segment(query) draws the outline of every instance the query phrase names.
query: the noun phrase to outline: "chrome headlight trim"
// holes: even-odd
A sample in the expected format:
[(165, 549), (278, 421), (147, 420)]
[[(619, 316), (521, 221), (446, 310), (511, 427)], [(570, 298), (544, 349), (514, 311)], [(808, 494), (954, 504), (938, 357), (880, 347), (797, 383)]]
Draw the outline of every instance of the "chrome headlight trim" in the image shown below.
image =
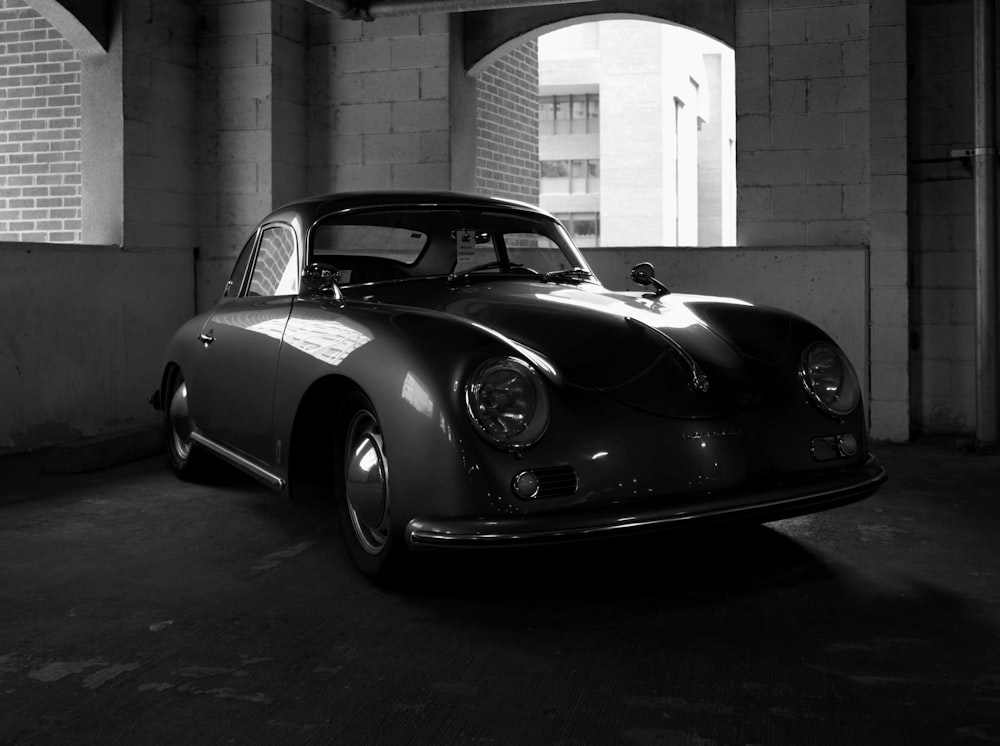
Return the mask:
[(495, 448), (512, 451), (521, 450), (537, 443), (547, 430), (549, 418), (549, 402), (547, 389), (542, 378), (530, 364), (517, 357), (492, 357), (477, 367), (465, 384), (465, 400), (467, 412), (478, 432)]
[(803, 350), (800, 361), (799, 375), (809, 400), (825, 414), (832, 417), (841, 418), (851, 414), (859, 405), (861, 398), (860, 384), (852, 365), (846, 356), (835, 344), (828, 342), (813, 342)]

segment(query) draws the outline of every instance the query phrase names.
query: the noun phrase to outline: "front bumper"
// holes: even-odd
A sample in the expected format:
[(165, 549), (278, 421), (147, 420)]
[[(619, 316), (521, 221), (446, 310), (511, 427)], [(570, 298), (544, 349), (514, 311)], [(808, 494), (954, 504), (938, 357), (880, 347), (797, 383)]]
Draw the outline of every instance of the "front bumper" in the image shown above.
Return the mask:
[(406, 543), (413, 549), (477, 547), (531, 546), (590, 539), (607, 538), (635, 532), (645, 532), (731, 521), (767, 522), (841, 506), (870, 496), (886, 481), (887, 475), (883, 467), (870, 455), (865, 465), (833, 474), (822, 473), (794, 482), (790, 481), (758, 488), (712, 492), (639, 504), (623, 503), (605, 508), (582, 511), (563, 510), (529, 516), (462, 518), (414, 518), (406, 525)]

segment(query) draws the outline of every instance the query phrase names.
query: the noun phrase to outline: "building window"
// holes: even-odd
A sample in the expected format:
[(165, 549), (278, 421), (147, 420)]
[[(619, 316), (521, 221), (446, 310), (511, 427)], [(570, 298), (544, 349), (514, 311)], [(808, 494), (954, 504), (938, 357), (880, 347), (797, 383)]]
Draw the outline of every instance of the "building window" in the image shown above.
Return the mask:
[(600, 246), (600, 214), (595, 212), (581, 212), (579, 213), (556, 213), (555, 217), (563, 223), (576, 244), (581, 248), (588, 248)]
[(600, 192), (600, 159), (577, 159), (575, 160), (546, 160), (541, 162), (541, 193), (546, 194), (595, 194)]
[(551, 96), (541, 96), (539, 100), (540, 112), (540, 135), (575, 134), (599, 133), (599, 93), (591, 94), (579, 94)]

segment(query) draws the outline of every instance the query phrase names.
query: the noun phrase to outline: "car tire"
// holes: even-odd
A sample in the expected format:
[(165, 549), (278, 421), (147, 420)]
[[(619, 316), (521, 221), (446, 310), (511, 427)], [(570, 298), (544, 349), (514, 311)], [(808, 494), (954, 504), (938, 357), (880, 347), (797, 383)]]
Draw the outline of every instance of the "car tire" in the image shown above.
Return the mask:
[(192, 427), (190, 413), (188, 409), (187, 390), (183, 376), (178, 369), (170, 377), (163, 409), (163, 424), (167, 461), (172, 471), (179, 477), (186, 480), (196, 480), (204, 478), (208, 473), (207, 454), (200, 452), (191, 439)]
[(388, 583), (397, 578), (403, 549), (397, 535), (392, 531), (388, 482), (388, 462), (380, 423), (371, 401), (362, 392), (353, 392), (345, 398), (340, 419), (337, 467), (337, 510), (343, 543), (353, 563), (363, 575), (378, 583)]

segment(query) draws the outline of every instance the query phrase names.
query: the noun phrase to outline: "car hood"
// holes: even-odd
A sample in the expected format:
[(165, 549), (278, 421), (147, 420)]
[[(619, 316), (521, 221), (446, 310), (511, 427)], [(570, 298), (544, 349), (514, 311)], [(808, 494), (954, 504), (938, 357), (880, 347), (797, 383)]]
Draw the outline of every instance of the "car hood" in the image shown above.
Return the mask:
[(382, 301), (444, 313), (483, 326), (537, 352), (552, 362), (567, 385), (599, 390), (632, 407), (660, 415), (691, 418), (716, 417), (734, 413), (749, 406), (760, 389), (753, 371), (760, 367), (714, 330), (703, 312), (719, 305), (738, 306), (752, 314), (753, 307), (741, 301), (676, 294), (647, 299), (642, 293), (615, 292), (591, 285), (548, 284), (507, 279), (493, 281), (477, 278), (466, 284), (422, 288), (415, 293), (412, 285), (397, 297), (378, 297)]

